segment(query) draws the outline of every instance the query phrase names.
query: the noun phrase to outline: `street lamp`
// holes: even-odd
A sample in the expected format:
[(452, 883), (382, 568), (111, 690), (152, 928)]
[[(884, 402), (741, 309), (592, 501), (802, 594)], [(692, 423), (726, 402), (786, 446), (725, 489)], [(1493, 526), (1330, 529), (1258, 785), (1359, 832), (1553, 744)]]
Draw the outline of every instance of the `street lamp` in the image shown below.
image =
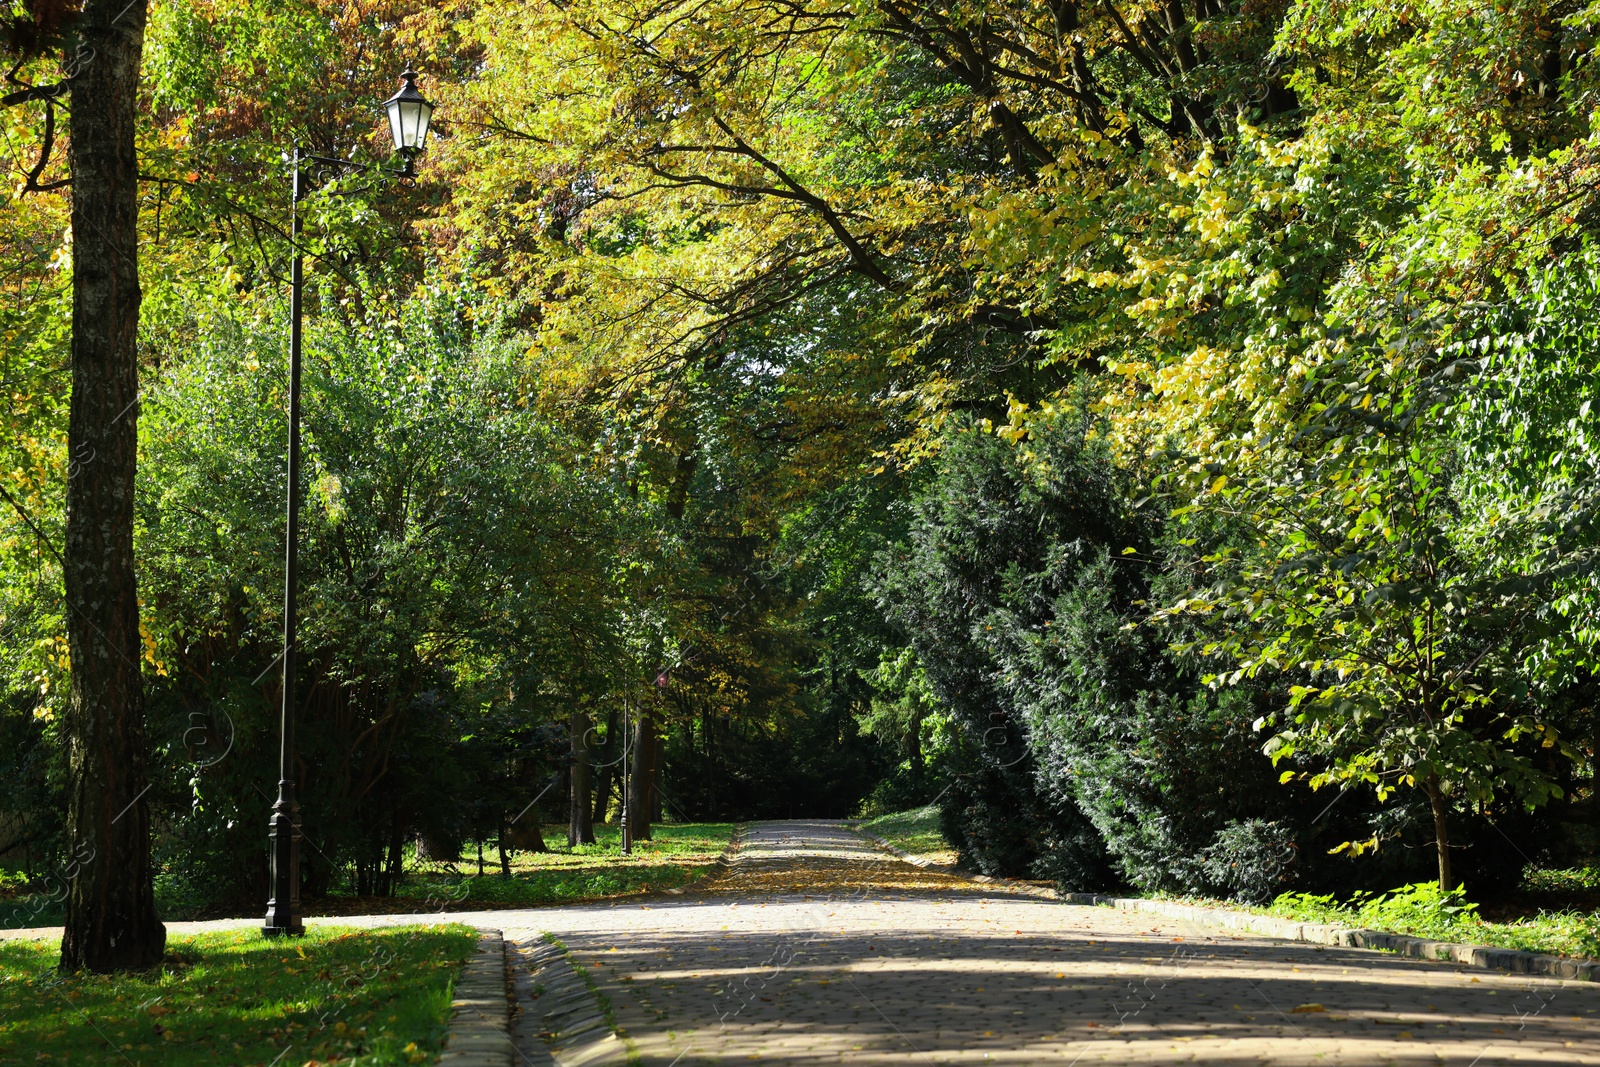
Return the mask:
[(401, 88), (383, 104), (388, 114), (394, 146), (405, 160), (406, 175), (410, 176), (413, 159), (424, 147), (429, 129), (433, 105), (425, 99), (416, 87), (416, 73), (409, 64), (401, 76), (402, 82)]
[(304, 934), (299, 895), (301, 828), (294, 783), (294, 725), (300, 483), (300, 426), (302, 279), (301, 222), (298, 208), (302, 197), (302, 166), (322, 166), (340, 173), (353, 170), (373, 172), (406, 181), (415, 176), (414, 162), (425, 146), (433, 107), (416, 88), (417, 74), (408, 63), (399, 92), (384, 102), (396, 150), (404, 164), (397, 170), (304, 153), (297, 146), (292, 155), (291, 222), (292, 263), (291, 268), (289, 430), (285, 593), (282, 659), (282, 692), (278, 794), (269, 820), (270, 892), (263, 932), (267, 936)]

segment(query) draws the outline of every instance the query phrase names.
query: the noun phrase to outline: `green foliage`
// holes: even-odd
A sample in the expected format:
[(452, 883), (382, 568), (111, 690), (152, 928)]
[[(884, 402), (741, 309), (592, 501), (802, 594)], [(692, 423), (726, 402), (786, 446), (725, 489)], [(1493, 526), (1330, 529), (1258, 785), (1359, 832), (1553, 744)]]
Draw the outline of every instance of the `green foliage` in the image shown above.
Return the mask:
[(1080, 888), (1099, 888), (1111, 877), (1101, 845), (1071, 795), (1039, 791), (1025, 722), (995, 668), (996, 624), (990, 614), (1003, 604), (1029, 596), (1026, 580), (1056, 556), (1074, 561), (1116, 538), (1119, 517), (1107, 491), (1108, 470), (1084, 452), (1071, 434), (1054, 457), (1058, 465), (1038, 483), (1009, 459), (1010, 445), (991, 436), (971, 432), (953, 437), (941, 458), (939, 476), (915, 500), (907, 539), (881, 553), (873, 583), (877, 601), (914, 651), (932, 693), (956, 725), (945, 768), (948, 785), (940, 802), (945, 836), (961, 851), (963, 859), (988, 874), (1058, 876)]
[(1468, 924), (1477, 921), (1475, 914), (1477, 905), (1468, 901), (1460, 887), (1442, 891), (1436, 882), (1424, 882), (1402, 887), (1382, 894), (1365, 894), (1352, 898), (1351, 905), (1360, 921), (1382, 929), (1405, 929)]
[(1600, 340), (1593, 326), (1600, 314), (1600, 248), (1588, 244), (1530, 276), (1524, 288), (1483, 319), (1476, 340), (1465, 347), (1474, 375), (1457, 408), (1462, 469), (1462, 496), (1492, 562), (1535, 575), (1548, 568), (1552, 557), (1570, 560), (1546, 594), (1541, 641), (1530, 648), (1526, 681), (1548, 702), (1559, 688), (1592, 673), (1599, 634), (1594, 625), (1597, 582), (1592, 560), (1600, 466)]
[[(904, 541), (892, 547), (877, 587), (893, 617), (908, 618), (907, 631), (939, 708), (960, 728), (934, 768), (951, 784), (944, 801), (947, 839), (964, 846), (966, 862), (1040, 873), (1059, 860), (1075, 879), (1073, 845), (1006, 814), (1008, 790), (1020, 788), (991, 765), (986, 778), (962, 769), (975, 747), (969, 739), (1006, 721), (1016, 722), (1031, 761), (1026, 788), (1039, 798), (1083, 812), (1122, 880), (1144, 890), (1267, 901), (1290, 886), (1352, 889), (1402, 877), (1415, 877), (1432, 829), (1426, 807), (1347, 790), (1317, 794), (1292, 776), (1310, 778), (1322, 769), (1320, 753), (1262, 751), (1261, 720), (1275, 710), (1282, 678), (1276, 671), (1216, 687), (1204, 685), (1205, 664), (1188, 649), (1216, 631), (1211, 619), (1168, 616), (1176, 630), (1144, 624), (1151, 604), (1169, 600), (1214, 561), (1251, 544), (1242, 523), (1211, 511), (1169, 528), (1153, 512), (1134, 508), (1137, 484), (1123, 486), (1093, 442), (1093, 423), (1069, 411), (1032, 420), (1026, 437), (1012, 443), (983, 435), (951, 440)], [(1528, 859), (1510, 841), (1550, 840), (1550, 833), (1498, 811), (1460, 819), (1454, 841), (1461, 867), (1478, 890), (1512, 882)], [(1337, 847), (1349, 839), (1385, 841), (1388, 847), (1358, 858)]]
[(1528, 888), (1536, 890), (1600, 890), (1600, 867), (1586, 866), (1581, 868), (1559, 870), (1537, 869), (1528, 872), (1525, 878), (1525, 884)]
[[(283, 321), (285, 144), (378, 161), (389, 149), (365, 105), (388, 94), (392, 56), (418, 55), (442, 118), (414, 186), (318, 175), (303, 206), (309, 259), (304, 634), (305, 768), (311, 887), (393, 888), (410, 834), (487, 838), (558, 770), (563, 716), (636, 708), (663, 728), (668, 800), (685, 814), (902, 809), (939, 797), (948, 838), (980, 869), (1263, 900), (1282, 890), (1396, 885), (1436, 835), (1479, 890), (1531, 863), (1591, 861), (1595, 763), (1600, 272), (1591, 8), (1306, 1), (1163, 8), (997, 5), (808, 7), (749, 0), (644, 7), (609, 0), (357, 8), (183, 0), (152, 13), (140, 125), (145, 378), (138, 541), (161, 854), (173, 895), (259, 894), (260, 773), (270, 760), (282, 551)], [(0, 708), (16, 819), (60, 848), (54, 737), (66, 677), (57, 560), (65, 482), (88, 457), (64, 455), (67, 198), (61, 191), (20, 193), (0, 230)], [(29, 175), (51, 103), (4, 108), (8, 170)], [(59, 73), (58, 57), (29, 54), (17, 76), (42, 85)]]
[[(628, 503), (605, 474), (587, 467), (580, 450), (528, 407), (519, 352), (473, 309), (437, 297), (407, 302), (396, 319), (313, 322), (307, 332), (306, 503), (302, 522), (300, 690), (310, 710), (299, 738), (312, 890), (321, 892), (347, 863), (368, 892), (393, 880), (392, 847), (412, 829), (479, 837), (496, 833), (501, 811), (521, 809), (539, 788), (525, 789), (563, 742), (535, 728), (576, 691), (605, 685), (618, 647), (613, 546), (628, 526)], [(162, 324), (191, 338), (189, 355), (150, 387), (141, 424), (145, 450), (141, 537), (152, 713), (169, 737), (167, 801), (188, 810), (164, 842), (165, 859), (198, 886), (242, 899), (257, 892), (259, 873), (234, 859), (256, 836), (261, 755), (269, 751), (279, 688), (274, 663), (281, 624), (283, 365), (273, 304), (224, 314), (193, 304)], [(597, 513), (614, 517), (608, 528), (589, 521)]]
[(890, 773), (879, 782), (859, 813), (865, 815), (885, 815), (938, 792), (936, 770), (952, 743), (950, 734), (955, 725), (940, 709), (911, 647), (885, 651), (876, 668), (860, 673), (871, 689), (865, 713), (860, 716), (861, 731), (875, 738), (901, 758)]
[[(1381, 800), (1402, 784), (1449, 797), (1456, 806), (1490, 807), (1500, 795), (1533, 808), (1562, 791), (1518, 741), (1529, 736), (1559, 744), (1554, 726), (1529, 703), (1520, 664), (1548, 633), (1545, 617), (1553, 586), (1581, 564), (1543, 516), (1489, 531), (1477, 525), (1455, 485), (1456, 445), (1438, 426), (1450, 418), (1457, 365), (1417, 366), (1395, 350), (1385, 371), (1354, 360), (1317, 382), (1305, 427), (1257, 444), (1270, 458), (1252, 464), (1251, 478), (1218, 490), (1204, 506), (1246, 524), (1253, 541), (1275, 547), (1269, 552), (1223, 548), (1203, 561), (1217, 576), (1209, 590), (1179, 599), (1169, 612), (1217, 615), (1207, 639), (1186, 646), (1200, 654), (1234, 661), (1236, 668), (1216, 678), (1225, 684), (1282, 672), (1303, 679), (1290, 687), (1289, 708), (1262, 719), (1276, 727), (1269, 750), (1277, 762), (1305, 751), (1328, 759), (1327, 769), (1308, 776), (1313, 787), (1349, 779), (1372, 784)], [(1541, 539), (1550, 543), (1535, 560), (1494, 550)]]
[(1460, 888), (1441, 893), (1436, 881), (1408, 885), (1387, 892), (1358, 893), (1342, 903), (1331, 895), (1287, 893), (1274, 900), (1268, 913), (1294, 919), (1399, 933), (1441, 941), (1521, 949), (1529, 951), (1590, 958), (1600, 955), (1600, 916), (1575, 912), (1543, 912), (1529, 918), (1506, 922), (1489, 922), (1477, 915), (1477, 905), (1468, 900)]

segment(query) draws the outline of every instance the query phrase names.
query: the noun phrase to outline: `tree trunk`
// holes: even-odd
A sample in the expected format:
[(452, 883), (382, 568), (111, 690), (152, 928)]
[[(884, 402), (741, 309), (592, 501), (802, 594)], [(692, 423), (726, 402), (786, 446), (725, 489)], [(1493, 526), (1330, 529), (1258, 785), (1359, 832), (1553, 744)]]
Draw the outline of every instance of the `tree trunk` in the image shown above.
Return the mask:
[(1430, 774), (1424, 782), (1425, 789), (1429, 798), (1434, 822), (1438, 863), (1438, 879), (1441, 890), (1446, 891), (1454, 888), (1449, 851), (1450, 843), (1447, 819), (1448, 808), (1446, 799), (1440, 788), (1437, 774)]
[(702, 714), (702, 728), (704, 735), (706, 795), (706, 818), (712, 820), (717, 819), (717, 809), (715, 792), (716, 774), (715, 756), (713, 746), (713, 721), (709, 709)]
[(507, 840), (509, 829), (504, 812), (502, 812), (497, 840), (497, 849), (502, 878), (509, 878), (511, 874), (510, 863), (507, 850)]
[(393, 815), (392, 828), (381, 883), (378, 889), (378, 896), (393, 897), (402, 875), (403, 865), (403, 849), (405, 821), (397, 810)]
[(542, 835), (541, 817), (536, 804), (529, 807), (523, 815), (504, 831), (504, 839), (511, 848), (538, 853), (549, 852), (548, 846)]
[(461, 859), (461, 843), (458, 839), (442, 834), (436, 835), (424, 832), (416, 836), (416, 852), (418, 860), (423, 861), (455, 863)]
[(1590, 822), (1600, 827), (1600, 709), (1596, 710), (1591, 743)]
[(655, 737), (652, 746), (652, 758), (650, 792), (650, 810), (652, 823), (664, 822), (664, 768), (666, 744), (667, 737), (663, 734)]
[(927, 712), (922, 709), (913, 714), (906, 740), (909, 760), (911, 764), (914, 780), (921, 783), (925, 770), (925, 758), (920, 733), (922, 724), (927, 717)]
[(596, 823), (605, 823), (616, 776), (617, 740), (619, 733), (619, 719), (616, 710), (612, 709), (607, 715), (606, 730), (606, 739), (600, 754), (601, 767), (592, 820)]
[(629, 776), (629, 795), (628, 808), (631, 835), (634, 841), (651, 840), (650, 807), (654, 791), (652, 787), (656, 744), (654, 716), (644, 715), (640, 720), (637, 737), (634, 744), (633, 761)]
[(141, 299), (137, 263), (138, 202), (135, 122), (146, 0), (88, 0), (76, 24), (82, 42), (71, 87), (70, 142), (73, 291), (69, 449), (64, 565), (65, 617), (71, 666), (70, 696), (65, 722), (70, 788), (67, 825), (71, 852), (60, 968), (101, 972), (149, 967), (161, 961), (167, 932), (156, 916), (153, 894), (140, 663), (142, 656), (133, 554), (138, 374), (136, 341)]
[(571, 715), (569, 724), (571, 768), (568, 841), (569, 846), (595, 843), (590, 806), (591, 772), (587, 740), (590, 723), (587, 713), (576, 709)]

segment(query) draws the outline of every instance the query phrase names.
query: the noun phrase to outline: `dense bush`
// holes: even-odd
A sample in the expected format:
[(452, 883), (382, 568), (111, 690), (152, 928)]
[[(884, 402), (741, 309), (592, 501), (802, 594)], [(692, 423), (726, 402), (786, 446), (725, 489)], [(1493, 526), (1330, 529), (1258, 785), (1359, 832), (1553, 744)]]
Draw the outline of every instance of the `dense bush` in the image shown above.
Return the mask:
[(972, 864), (989, 873), (1061, 877), (1087, 890), (1108, 885), (1113, 877), (1101, 847), (1072, 794), (1040, 792), (1025, 723), (996, 671), (992, 613), (1003, 603), (1027, 593), (1019, 583), (1057, 559), (1075, 558), (1118, 539), (1124, 523), (1106, 463), (1070, 447), (1051, 457), (1063, 463), (1054, 482), (1036, 485), (1011, 459), (1011, 447), (993, 436), (971, 433), (954, 436), (940, 461), (939, 476), (913, 503), (909, 537), (881, 555), (873, 586), (882, 608), (916, 652), (934, 696), (955, 722), (959, 741), (951, 748), (950, 785), (940, 802), (948, 835)]
[[(495, 839), (504, 819), (536, 796), (566, 755), (564, 733), (540, 726), (564, 712), (564, 687), (576, 663), (601, 661), (611, 640), (610, 547), (628, 513), (606, 476), (588, 476), (557, 429), (517, 403), (521, 354), (474, 310), (440, 297), (406, 302), (397, 320), (312, 319), (306, 336), (306, 484), (300, 568), (298, 784), (304, 827), (305, 892), (314, 896), (338, 886), (379, 894), (392, 892), (406, 846), (418, 834)], [(149, 382), (143, 415), (139, 548), (148, 658), (157, 854), (169, 899), (200, 903), (259, 903), (265, 890), (264, 835), (276, 777), (284, 476), (283, 361), (278, 331), (264, 329), (281, 309), (270, 303), (226, 313), (166, 308), (164, 346), (183, 338), (188, 350)], [(608, 528), (584, 520), (602, 510), (619, 519)]]
[[(1298, 887), (1349, 891), (1427, 877), (1432, 822), (1425, 804), (1403, 796), (1382, 804), (1365, 789), (1308, 789), (1302, 773), (1315, 765), (1305, 757), (1275, 764), (1264, 751), (1260, 720), (1285, 702), (1291, 678), (1264, 676), (1220, 688), (1206, 683), (1207, 663), (1175, 648), (1200, 632), (1194, 620), (1157, 625), (1150, 606), (1182, 594), (1205, 555), (1231, 534), (1190, 524), (1180, 540), (1153, 508), (1131, 506), (1150, 491), (1128, 482), (1094, 440), (1092, 420), (1072, 415), (1035, 424), (1024, 446), (976, 431), (953, 436), (937, 463), (937, 474), (915, 500), (907, 536), (880, 557), (874, 588), (886, 613), (910, 642), (941, 714), (954, 720), (957, 742), (943, 750), (929, 776), (947, 785), (939, 801), (945, 832), (971, 866), (984, 872), (1054, 878), (1069, 889), (1097, 889), (1119, 881), (1140, 889), (1264, 902)], [(1493, 816), (1464, 814), (1458, 834), (1459, 865), (1476, 890), (1508, 886), (1535, 856), (1540, 818), (1504, 809)], [(1377, 841), (1365, 850), (1338, 849), (1349, 841)]]

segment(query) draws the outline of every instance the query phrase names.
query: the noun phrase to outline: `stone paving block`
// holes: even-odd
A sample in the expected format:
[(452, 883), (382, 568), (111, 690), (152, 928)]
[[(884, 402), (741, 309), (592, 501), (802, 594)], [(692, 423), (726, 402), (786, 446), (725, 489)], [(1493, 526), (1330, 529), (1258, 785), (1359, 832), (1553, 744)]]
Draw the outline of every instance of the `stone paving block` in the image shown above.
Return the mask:
[(1600, 1067), (1600, 987), (1427, 960), (1440, 946), (1414, 938), (1416, 959), (1344, 947), (1342, 928), (1275, 920), (1274, 931), (1298, 927), (1302, 941), (1275, 940), (1224, 909), (1207, 909), (1228, 922), (1200, 923), (1189, 906), (1171, 904), (1167, 915), (1043, 899), (1002, 883), (977, 883), (886, 858), (853, 838), (841, 824), (818, 821), (754, 825), (736, 866), (707, 893), (667, 901), (554, 909), (535, 918), (561, 939), (615, 1009), (616, 1021), (648, 1066), (765, 1062), (787, 1065), (1038, 1064), (1338, 1064), (1465, 1067), (1530, 1062)]

